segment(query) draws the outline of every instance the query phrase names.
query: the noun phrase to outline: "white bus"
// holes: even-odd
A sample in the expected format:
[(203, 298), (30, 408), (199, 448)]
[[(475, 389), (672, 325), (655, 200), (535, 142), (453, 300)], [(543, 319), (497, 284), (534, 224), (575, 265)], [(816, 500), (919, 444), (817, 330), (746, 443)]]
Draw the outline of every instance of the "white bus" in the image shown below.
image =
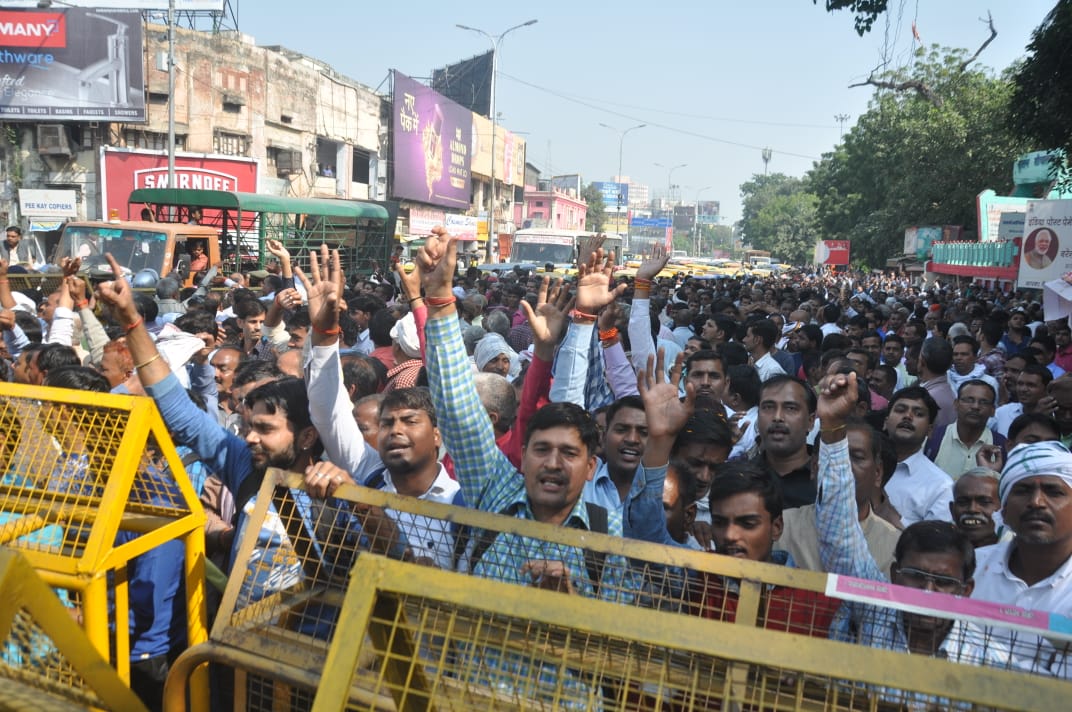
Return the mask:
[[(568, 269), (576, 267), (579, 246), (582, 240), (598, 233), (563, 230), (548, 228), (529, 228), (520, 230), (514, 234), (509, 259), (509, 263), (531, 263), (541, 268), (550, 262), (557, 269)], [(615, 235), (607, 235), (602, 247), (606, 253), (613, 253), (615, 264), (620, 264), (622, 253), (622, 237)]]

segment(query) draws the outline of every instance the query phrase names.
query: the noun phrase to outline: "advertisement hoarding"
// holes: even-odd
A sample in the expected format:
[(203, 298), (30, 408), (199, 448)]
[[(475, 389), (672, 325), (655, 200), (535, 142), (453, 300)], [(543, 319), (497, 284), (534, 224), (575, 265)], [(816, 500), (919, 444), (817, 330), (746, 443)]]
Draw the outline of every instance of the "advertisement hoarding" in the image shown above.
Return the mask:
[(433, 70), (431, 83), (434, 90), (479, 115), (490, 116), (490, 97), (493, 50), (442, 68)]
[(939, 226), (922, 226), (918, 227), (910, 227), (905, 230), (904, 254), (913, 254), (920, 260), (927, 259), (932, 243), (942, 241), (943, 235), (943, 228)]
[(39, 120), (144, 122), (146, 118), (144, 86), (142, 17), (138, 12), (70, 8), (39, 10), (0, 10), (0, 120)]
[[(101, 167), (102, 181), (101, 185), (102, 215), (107, 217), (110, 210), (117, 210), (120, 217), (127, 218), (127, 201), (132, 189), (168, 187), (167, 152), (102, 148)], [(256, 160), (240, 157), (177, 153), (175, 158), (176, 188), (214, 190), (257, 193), (259, 168)], [(137, 219), (136, 209), (131, 217)]]
[(816, 249), (815, 262), (822, 265), (841, 266), (848, 266), (850, 259), (850, 242), (846, 240), (826, 240), (817, 242)]
[(1041, 289), (1044, 283), (1061, 277), (1072, 270), (1072, 200), (1036, 200), (1029, 203), (1027, 208), (1017, 283), (1018, 288), (1028, 288)]
[(477, 239), (478, 218), (474, 216), (470, 216), (453, 214), (447, 214), (444, 227), (449, 235), (457, 237), (459, 241), (473, 241)]
[(629, 183), (607, 182), (595, 182), (594, 184), (601, 194), (603, 199), (605, 213), (615, 213), (619, 212), (619, 205), (621, 212), (626, 212), (629, 208)]
[(408, 234), (411, 236), (426, 236), (431, 234), (433, 228), (439, 225), (443, 225), (445, 221), (445, 211), (428, 208), (412, 207), (409, 211), (409, 219)]
[[(167, 11), (169, 6), (168, 0), (64, 0), (61, 5), (65, 7), (81, 7), (103, 9), (151, 10)], [(175, 7), (176, 11), (190, 12), (201, 11), (223, 12), (225, 0), (175, 0)], [(38, 8), (41, 0), (5, 0), (4, 6), (11, 8)]]
[(405, 75), (394, 70), (393, 120), (392, 125), (395, 163), (392, 196), (447, 207), (468, 209), (470, 202), (470, 158), (473, 123), (471, 112)]

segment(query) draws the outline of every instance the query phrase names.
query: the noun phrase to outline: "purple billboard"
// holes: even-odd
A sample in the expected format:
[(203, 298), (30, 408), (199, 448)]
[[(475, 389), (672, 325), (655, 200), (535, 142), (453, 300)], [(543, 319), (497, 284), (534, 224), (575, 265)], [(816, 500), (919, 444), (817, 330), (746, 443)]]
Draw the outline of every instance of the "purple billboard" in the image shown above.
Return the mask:
[(394, 71), (393, 143), (394, 158), (393, 197), (453, 208), (468, 209), (470, 205), (470, 157), (472, 141), (472, 115), (470, 111), (401, 73)]

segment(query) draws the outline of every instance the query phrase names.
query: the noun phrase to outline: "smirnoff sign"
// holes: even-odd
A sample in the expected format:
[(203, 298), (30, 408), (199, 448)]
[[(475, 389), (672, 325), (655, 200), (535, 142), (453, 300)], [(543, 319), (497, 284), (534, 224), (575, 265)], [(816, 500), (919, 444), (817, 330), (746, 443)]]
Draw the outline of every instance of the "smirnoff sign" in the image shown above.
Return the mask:
[[(120, 217), (137, 219), (141, 206), (136, 206), (128, 213), (127, 201), (132, 190), (143, 188), (168, 188), (167, 156), (165, 152), (103, 148), (101, 164), (102, 182), (102, 217), (107, 217), (112, 209), (117, 210)], [(198, 154), (175, 154), (175, 187), (181, 189), (215, 190), (231, 192), (257, 193), (259, 168), (257, 160), (239, 157)]]

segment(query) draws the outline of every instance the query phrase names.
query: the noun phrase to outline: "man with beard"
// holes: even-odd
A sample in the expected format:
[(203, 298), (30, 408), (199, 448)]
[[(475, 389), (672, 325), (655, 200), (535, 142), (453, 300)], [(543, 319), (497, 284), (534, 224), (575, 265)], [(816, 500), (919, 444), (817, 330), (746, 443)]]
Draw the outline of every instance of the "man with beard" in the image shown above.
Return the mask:
[[(969, 541), (950, 523), (929, 521), (917, 522), (907, 527), (898, 540), (888, 577), (871, 556), (852, 503), (854, 482), (847, 428), (857, 397), (856, 374), (836, 374), (826, 377), (820, 387), (818, 410), (820, 420), (819, 497), (816, 514), (821, 559), (826, 572), (963, 596), (972, 594), (975, 553)], [(940, 657), (967, 664), (1008, 666), (1008, 649), (991, 644), (983, 631), (969, 624), (848, 601), (841, 609), (829, 632), (832, 638), (875, 647)], [(895, 393), (891, 408), (903, 404), (926, 411), (926, 391), (919, 387), (907, 389), (907, 397)]]
[(997, 531), (1000, 503), (998, 491), (999, 487), (999, 473), (985, 467), (975, 467), (963, 473), (954, 485), (953, 498), (950, 507), (954, 525), (972, 544), (975, 548), (986, 547), (998, 543), (999, 535)]
[[(127, 342), (142, 384), (157, 404), (164, 420), (176, 443), (190, 447), (234, 495), (236, 535), (226, 564), (229, 568), (243, 536), (259, 487), (268, 466), (304, 473), (307, 480), (341, 482), (347, 474), (330, 463), (319, 461), (321, 447), (317, 432), (310, 422), (305, 387), (300, 379), (286, 378), (259, 386), (246, 395), (243, 416), (245, 440), (218, 425), (214, 416), (200, 410), (190, 399), (157, 350), (136, 309), (131, 288), (124, 280), (100, 284), (100, 294), (127, 333)], [(242, 596), (254, 600), (298, 582), (303, 575), (301, 565), (280, 533), (269, 527), (257, 532), (261, 563), (256, 572), (244, 578)], [(302, 493), (297, 493), (294, 499), (306, 515), (312, 511), (312, 501)], [(120, 266), (109, 256), (114, 274), (120, 274)]]
[(780, 484), (785, 507), (790, 508), (814, 503), (816, 491), (811, 475), (808, 436), (814, 424), (815, 414), (815, 394), (805, 383), (796, 378), (782, 374), (763, 383), (759, 397), (757, 433), (761, 449), (755, 458), (772, 473)]
[(926, 454), (935, 464), (952, 477), (959, 478), (961, 474), (975, 466), (977, 453), (985, 447), (996, 446), (1001, 449), (1004, 462), (1005, 438), (986, 426), (995, 411), (996, 391), (992, 384), (980, 379), (973, 379), (961, 383), (954, 406), (957, 412), (957, 420), (948, 426), (936, 427), (928, 442)]
[(951, 520), (949, 504), (952, 499), (952, 478), (925, 456), (922, 446), (931, 432), (938, 413), (938, 405), (923, 386), (911, 386), (894, 394), (890, 402), (885, 428), (895, 447), (898, 462), (893, 475), (885, 487), (885, 491), (905, 527), (922, 520)]

